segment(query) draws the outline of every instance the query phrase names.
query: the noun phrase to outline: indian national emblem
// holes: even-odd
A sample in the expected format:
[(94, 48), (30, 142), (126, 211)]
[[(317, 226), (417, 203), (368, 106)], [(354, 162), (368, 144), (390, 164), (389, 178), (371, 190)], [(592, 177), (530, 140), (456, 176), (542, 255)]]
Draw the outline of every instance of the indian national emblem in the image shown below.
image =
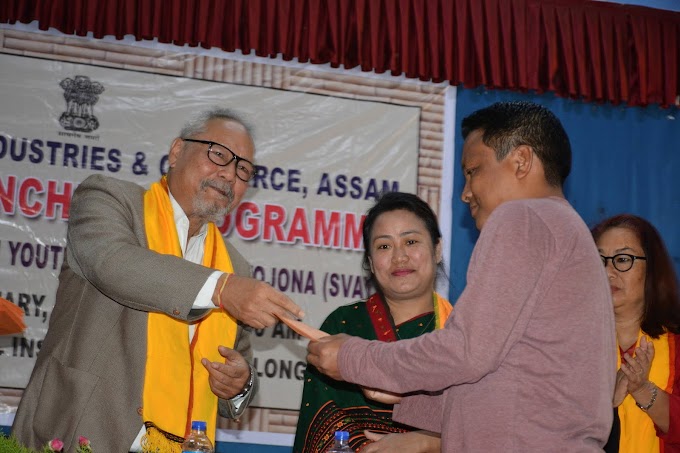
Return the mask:
[(87, 132), (91, 132), (95, 130), (99, 127), (99, 123), (93, 112), (93, 106), (98, 102), (99, 96), (105, 89), (101, 83), (92, 81), (86, 76), (78, 75), (73, 78), (67, 78), (61, 81), (60, 85), (64, 90), (64, 96), (67, 106), (67, 110), (61, 114), (59, 121), (62, 127), (68, 130)]

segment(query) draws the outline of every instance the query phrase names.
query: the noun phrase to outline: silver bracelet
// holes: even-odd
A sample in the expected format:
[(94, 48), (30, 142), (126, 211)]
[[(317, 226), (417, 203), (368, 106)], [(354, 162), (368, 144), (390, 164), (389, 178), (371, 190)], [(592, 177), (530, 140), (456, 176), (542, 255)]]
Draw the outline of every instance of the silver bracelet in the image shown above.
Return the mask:
[(643, 406), (636, 401), (635, 403), (637, 407), (646, 412), (652, 407), (655, 402), (658, 395), (658, 388), (654, 384), (650, 382), (649, 384), (651, 387), (651, 392), (652, 394), (650, 402), (645, 406)]
[(251, 390), (253, 386), (255, 377), (254, 375), (256, 371), (253, 366), (249, 363), (250, 374), (249, 378), (244, 388), (236, 395), (231, 398), (231, 400), (232, 400), (246, 396)]

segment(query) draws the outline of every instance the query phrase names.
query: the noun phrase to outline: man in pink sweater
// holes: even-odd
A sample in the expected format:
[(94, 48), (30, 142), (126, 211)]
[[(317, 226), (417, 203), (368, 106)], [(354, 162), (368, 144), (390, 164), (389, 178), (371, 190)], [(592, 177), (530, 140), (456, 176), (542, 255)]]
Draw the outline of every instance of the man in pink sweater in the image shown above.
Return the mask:
[[(562, 187), (571, 169), (571, 151), (568, 138), (559, 120), (548, 109), (530, 102), (496, 103), (465, 118), (462, 124), (464, 143), (461, 163), (466, 182), (461, 196), (481, 232), (468, 266), (467, 283), (444, 329), (412, 339), (389, 344), (342, 335), (331, 336), (309, 343), (308, 362), (330, 377), (403, 395), (393, 414), (396, 421), (441, 434), (443, 452), (541, 452), (550, 451), (581, 452), (602, 451), (612, 423), (612, 399), (616, 369), (616, 345), (612, 305), (606, 274), (587, 226), (564, 198)], [(409, 275), (395, 263), (404, 279), (404, 292), (410, 289)], [(391, 448), (386, 438), (375, 444), (375, 452)]]

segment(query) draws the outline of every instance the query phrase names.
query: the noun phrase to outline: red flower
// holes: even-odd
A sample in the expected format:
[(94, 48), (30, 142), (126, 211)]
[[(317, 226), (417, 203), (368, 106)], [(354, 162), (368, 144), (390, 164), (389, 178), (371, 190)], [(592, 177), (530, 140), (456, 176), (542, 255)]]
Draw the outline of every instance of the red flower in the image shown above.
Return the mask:
[(62, 452), (64, 447), (64, 443), (59, 439), (55, 438), (48, 443), (48, 446), (52, 451), (57, 452)]
[(88, 447), (90, 446), (90, 442), (87, 438), (83, 436), (79, 436), (79, 446), (82, 447)]

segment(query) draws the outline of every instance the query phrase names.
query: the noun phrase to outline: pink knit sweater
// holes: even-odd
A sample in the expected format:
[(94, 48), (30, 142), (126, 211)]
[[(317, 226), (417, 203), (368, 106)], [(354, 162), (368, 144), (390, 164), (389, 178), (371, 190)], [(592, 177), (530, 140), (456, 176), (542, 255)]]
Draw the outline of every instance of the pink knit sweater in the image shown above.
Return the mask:
[(544, 452), (548, 451), (581, 452), (600, 451), (608, 436), (613, 414), (611, 405), (616, 369), (616, 343), (612, 305), (607, 277), (588, 228), (566, 200), (559, 198), (507, 201), (494, 211), (484, 226), (469, 263), (466, 287), (444, 329), (413, 339), (390, 344), (353, 338), (341, 348), (338, 359), (341, 374), (346, 381), (399, 393), (417, 392), (395, 407), (394, 417), (397, 421), (441, 433), (443, 452)]

